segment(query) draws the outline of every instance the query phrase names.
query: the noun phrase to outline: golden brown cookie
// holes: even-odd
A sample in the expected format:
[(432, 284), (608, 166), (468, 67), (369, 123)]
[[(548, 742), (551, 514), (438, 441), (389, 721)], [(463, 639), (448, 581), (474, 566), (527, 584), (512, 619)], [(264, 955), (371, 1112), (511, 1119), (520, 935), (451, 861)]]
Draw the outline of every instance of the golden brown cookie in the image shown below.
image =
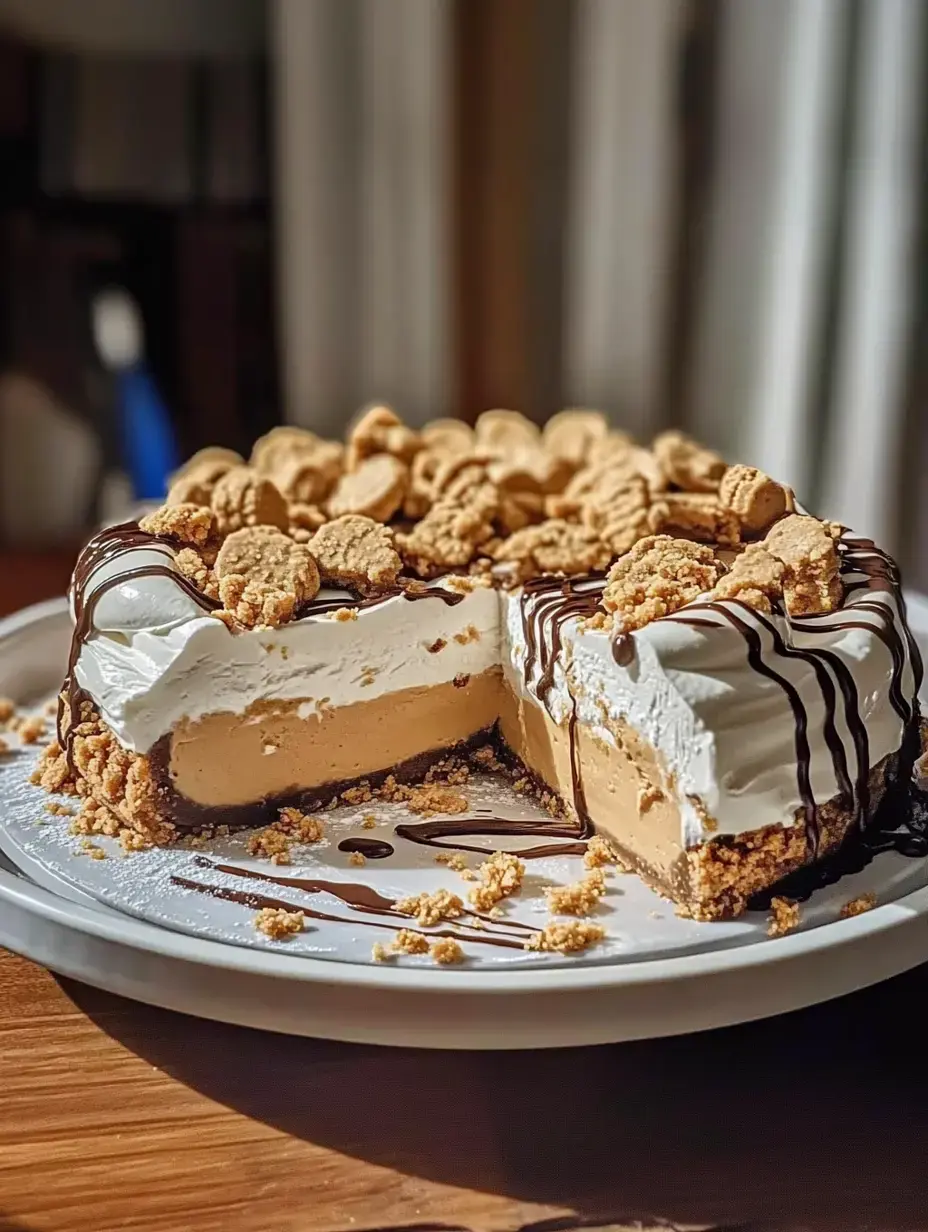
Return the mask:
[(424, 448), (437, 453), (457, 454), (473, 452), (474, 446), (474, 433), (472, 428), (462, 420), (450, 418), (439, 418), (429, 422), (421, 431), (420, 435)]
[(353, 471), (346, 472), (339, 481), (328, 502), (329, 515), (334, 519), (350, 514), (356, 514), (386, 523), (401, 508), (409, 482), (409, 471), (405, 464), (389, 453), (380, 453), (366, 459)]
[(355, 590), (363, 594), (376, 594), (394, 585), (402, 564), (394, 545), (393, 533), (379, 521), (360, 515), (345, 515), (324, 525), (315, 533), (309, 545), (319, 567), (323, 581), (330, 586)]
[(217, 479), (228, 470), (244, 464), (244, 459), (236, 451), (220, 446), (208, 446), (197, 451), (189, 458), (169, 477), (172, 484), (194, 472), (208, 474)]
[(202, 546), (207, 542), (213, 528), (213, 516), (210, 509), (192, 503), (169, 506), (165, 505), (140, 520), (139, 525), (142, 530), (151, 534), (173, 539), (181, 543)]
[(539, 446), (541, 438), (540, 427), (519, 412), (502, 409), (494, 409), (482, 413), (477, 419), (474, 430), (476, 450), (496, 456), (504, 456), (510, 451), (525, 448), (535, 449)]
[(670, 430), (659, 435), (653, 442), (652, 450), (668, 480), (684, 491), (693, 492), (716, 492), (726, 468), (724, 460), (713, 451), (701, 445), (680, 431)]
[(608, 574), (603, 595), (603, 605), (607, 612), (615, 613), (617, 625), (624, 631), (636, 630), (661, 617), (668, 615), (713, 589), (722, 573), (722, 567), (711, 548), (685, 539), (675, 539), (668, 536), (652, 536), (643, 539), (613, 565)]
[(596, 443), (605, 439), (609, 432), (608, 420), (601, 411), (588, 409), (570, 408), (562, 411), (551, 417), (544, 426), (542, 437), (545, 447), (554, 454), (567, 459), (579, 466), (587, 462)]
[(354, 423), (349, 427), (346, 460), (346, 467), (349, 472), (354, 471), (368, 458), (382, 453), (389, 454), (406, 464), (410, 463), (422, 445), (419, 435), (405, 425), (390, 407), (382, 405), (374, 405), (364, 409)]
[(277, 626), (292, 619), (298, 607), (318, 594), (320, 583), (319, 571), (310, 550), (272, 527), (257, 526), (240, 529), (227, 537), (219, 551), (215, 567), (220, 597), (226, 610), (241, 624), (250, 627), (261, 625)]
[(228, 471), (217, 483), (212, 493), (211, 506), (214, 514), (216, 527), (220, 534), (227, 535), (242, 528), (264, 525), (285, 529), (288, 525), (289, 518), (286, 500), (271, 480), (259, 474), (250, 467), (241, 466)]
[(493, 551), (493, 560), (513, 565), (522, 579), (545, 573), (582, 574), (607, 566), (611, 556), (610, 550), (595, 531), (554, 519), (514, 532)]
[(736, 514), (745, 533), (749, 535), (762, 533), (792, 509), (792, 500), (790, 491), (756, 468), (738, 464), (728, 468), (722, 478), (719, 490), (719, 500)]

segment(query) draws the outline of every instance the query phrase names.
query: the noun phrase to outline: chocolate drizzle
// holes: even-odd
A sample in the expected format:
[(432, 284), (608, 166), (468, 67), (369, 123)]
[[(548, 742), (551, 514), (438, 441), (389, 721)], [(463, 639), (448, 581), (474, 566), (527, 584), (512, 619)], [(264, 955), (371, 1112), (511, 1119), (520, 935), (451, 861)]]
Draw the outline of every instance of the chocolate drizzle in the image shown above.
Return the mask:
[[(814, 670), (824, 705), (822, 734), (830, 753), (840, 798), (854, 809), (860, 831), (867, 823), (869, 808), (869, 739), (860, 711), (857, 688), (850, 670), (837, 654), (825, 648), (788, 645), (772, 620), (737, 600), (697, 602), (661, 619), (708, 629), (722, 621), (736, 629), (746, 640), (749, 663), (757, 672), (780, 684), (794, 715), (798, 790), (805, 814), (806, 836), (813, 855), (820, 847), (818, 808), (811, 788), (811, 756), (806, 709), (795, 686), (766, 661), (759, 629), (768, 634), (774, 654), (781, 658), (805, 660)], [(835, 612), (788, 620), (790, 631), (813, 634), (857, 628), (877, 636), (888, 648), (893, 666), (887, 695), (904, 725), (903, 748), (917, 738), (918, 714), (917, 693), (923, 676), (921, 658), (906, 620), (898, 570), (893, 561), (869, 540), (842, 538), (838, 545), (843, 577), (864, 578), (846, 583), (848, 593), (867, 591), (888, 594), (895, 600), (899, 616), (898, 624), (888, 603), (864, 599)], [(851, 783), (844, 744), (836, 728), (836, 694), (831, 672), (842, 694), (845, 722), (855, 749), (856, 775)], [(912, 672), (911, 703), (904, 695), (904, 674), (908, 663)], [(900, 778), (907, 783), (912, 762), (900, 757)], [(860, 619), (861, 615), (874, 616), (876, 621)]]
[[(327, 893), (360, 914), (380, 917), (379, 923), (325, 912), (310, 905), (216, 884), (199, 882), (179, 875), (172, 875), (171, 883), (183, 888), (258, 910), (266, 908), (291, 912), (298, 911), (314, 919), (377, 928), (396, 927), (399, 920), (404, 927), (413, 927), (413, 919), (395, 908), (394, 901), (365, 884), (267, 874), (233, 865), (214, 862), (203, 856), (197, 856), (193, 862), (199, 867), (232, 876), (299, 891), (308, 894)], [(465, 911), (459, 928), (417, 929), (430, 937), (448, 937), (458, 940), (521, 950), (529, 936), (535, 931), (532, 927), (513, 919), (501, 920), (474, 911)], [(481, 921), (479, 926), (467, 925), (467, 918)], [(474, 928), (473, 932), (462, 932), (460, 928)]]

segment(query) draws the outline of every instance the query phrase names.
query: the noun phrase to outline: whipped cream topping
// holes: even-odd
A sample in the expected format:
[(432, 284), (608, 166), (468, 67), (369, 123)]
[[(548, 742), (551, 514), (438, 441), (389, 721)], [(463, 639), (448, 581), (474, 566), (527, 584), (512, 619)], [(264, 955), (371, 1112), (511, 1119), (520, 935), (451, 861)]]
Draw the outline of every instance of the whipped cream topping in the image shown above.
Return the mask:
[[(461, 675), (473, 675), (499, 665), (498, 604), (495, 592), (477, 588), (451, 607), (435, 597), (412, 603), (399, 594), (359, 610), (355, 620), (338, 621), (330, 614), (310, 615), (278, 629), (245, 630), (235, 634), (180, 592), (172, 595), (169, 578), (148, 577), (116, 584), (102, 596), (94, 616), (94, 634), (84, 643), (75, 667), (76, 682), (93, 698), (107, 724), (125, 747), (144, 753), (183, 719), (195, 720), (211, 713), (243, 713), (260, 700), (303, 700), (307, 716), (323, 705), (334, 708), (364, 702), (395, 691), (444, 684)], [(121, 570), (136, 566), (148, 552), (136, 550), (121, 557)], [(347, 592), (321, 591), (319, 600), (342, 599), (346, 607), (357, 602)], [(103, 579), (103, 570), (90, 580), (88, 596)]]
[[(735, 601), (693, 604), (634, 633), (633, 654), (616, 656), (613, 638), (540, 594), (474, 589), (452, 607), (434, 596), (415, 603), (398, 594), (359, 609), (357, 619), (343, 622), (314, 613), (281, 628), (231, 632), (175, 580), (171, 548), (161, 543), (133, 545), (87, 572), (82, 580), (82, 604), (107, 581), (93, 608), (91, 625), (74, 666), (75, 680), (94, 700), (107, 724), (125, 746), (143, 754), (180, 721), (220, 712), (243, 714), (258, 700), (304, 700), (307, 716), (321, 705), (342, 707), (404, 689), (436, 685), (502, 665), (512, 686), (562, 724), (572, 713), (614, 745), (609, 720), (626, 720), (655, 746), (678, 793), (684, 846), (693, 846), (716, 833), (737, 834), (790, 820), (799, 808), (855, 792), (871, 767), (900, 748), (921, 678), (894, 581), (874, 579), (873, 562), (887, 559), (850, 538), (842, 546), (847, 597), (839, 612), (797, 620), (754, 612)], [(573, 586), (595, 605), (602, 582), (591, 581)], [(806, 754), (797, 742), (797, 723), (804, 731)]]
[[(528, 641), (550, 645), (559, 605), (540, 594), (523, 602), (509, 597), (506, 623), (512, 682), (528, 697), (543, 701), (556, 722), (564, 722), (576, 704), (577, 718), (615, 746), (609, 720), (625, 720), (656, 748), (675, 785), (681, 811), (684, 846), (693, 846), (716, 834), (738, 834), (793, 820), (796, 810), (864, 790), (869, 769), (901, 747), (908, 722), (914, 716), (922, 669), (894, 587), (871, 576), (874, 562), (882, 573), (885, 558), (847, 538), (842, 548), (846, 601), (836, 613), (799, 619), (761, 614), (736, 601), (698, 601), (635, 632), (633, 653), (617, 655), (612, 634), (583, 627), (582, 616), (567, 617), (557, 630), (558, 651), (545, 681), (541, 660)], [(752, 659), (752, 644), (756, 646), (762, 671)], [(601, 582), (578, 587), (595, 593)], [(801, 773), (809, 776), (804, 794)]]

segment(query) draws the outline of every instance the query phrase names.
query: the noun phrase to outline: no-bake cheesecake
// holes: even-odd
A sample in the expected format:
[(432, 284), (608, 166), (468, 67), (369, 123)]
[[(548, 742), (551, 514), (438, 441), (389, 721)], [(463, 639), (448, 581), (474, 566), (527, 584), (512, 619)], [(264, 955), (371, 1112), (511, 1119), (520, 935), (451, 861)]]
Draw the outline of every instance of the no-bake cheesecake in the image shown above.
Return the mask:
[(526, 773), (549, 805), (551, 821), (519, 829), (504, 818), (454, 818), (406, 828), (408, 838), (468, 849), (477, 834), (532, 833), (528, 854), (584, 843), (598, 830), (628, 866), (697, 919), (739, 914), (754, 894), (822, 858), (870, 823), (890, 784), (907, 777), (918, 748), (920, 660), (906, 621), (897, 567), (874, 543), (802, 511), (787, 488), (748, 465), (731, 465), (678, 432), (666, 432), (644, 449), (592, 411), (563, 411), (541, 430), (517, 413), (488, 411), (474, 426), (442, 419), (414, 432), (386, 407), (373, 407), (356, 420), (344, 446), (293, 428), (279, 428), (257, 443), (248, 462), (229, 450), (202, 450), (176, 475), (165, 505), (142, 521), (104, 530), (80, 554), (71, 590), (75, 629), (57, 735), (37, 776), (52, 790), (69, 784), (140, 842), (166, 842), (204, 826), (263, 824), (288, 804), (304, 807), (383, 780), (412, 781), (440, 758), (487, 746)]

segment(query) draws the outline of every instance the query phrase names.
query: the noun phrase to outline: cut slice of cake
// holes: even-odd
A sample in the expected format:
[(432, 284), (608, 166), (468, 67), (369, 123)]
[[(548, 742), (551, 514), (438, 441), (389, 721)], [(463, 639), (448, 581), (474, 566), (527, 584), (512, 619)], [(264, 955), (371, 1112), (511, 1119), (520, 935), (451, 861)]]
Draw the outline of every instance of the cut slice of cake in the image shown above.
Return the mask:
[(70, 784), (93, 801), (101, 825), (156, 843), (202, 827), (262, 825), (284, 806), (324, 802), (388, 778), (408, 782), (450, 754), (489, 745), (524, 768), (551, 803), (552, 820), (534, 826), (464, 817), (401, 826), (404, 838), (468, 849), (479, 835), (530, 835), (520, 854), (531, 856), (605, 834), (625, 863), (697, 919), (731, 916), (788, 873), (812, 865), (870, 823), (890, 784), (905, 783), (918, 748), (921, 660), (907, 626), (897, 567), (874, 544), (798, 510), (789, 491), (753, 468), (727, 464), (679, 433), (666, 433), (643, 450), (593, 412), (564, 412), (544, 432), (513, 412), (489, 412), (472, 429), (444, 420), (415, 433), (378, 406), (357, 421), (344, 448), (293, 428), (279, 429), (256, 444), (249, 465), (227, 451), (202, 451), (176, 478), (165, 506), (141, 522), (102, 531), (81, 554), (72, 585), (75, 631), (58, 732), (38, 777), (51, 789)]

